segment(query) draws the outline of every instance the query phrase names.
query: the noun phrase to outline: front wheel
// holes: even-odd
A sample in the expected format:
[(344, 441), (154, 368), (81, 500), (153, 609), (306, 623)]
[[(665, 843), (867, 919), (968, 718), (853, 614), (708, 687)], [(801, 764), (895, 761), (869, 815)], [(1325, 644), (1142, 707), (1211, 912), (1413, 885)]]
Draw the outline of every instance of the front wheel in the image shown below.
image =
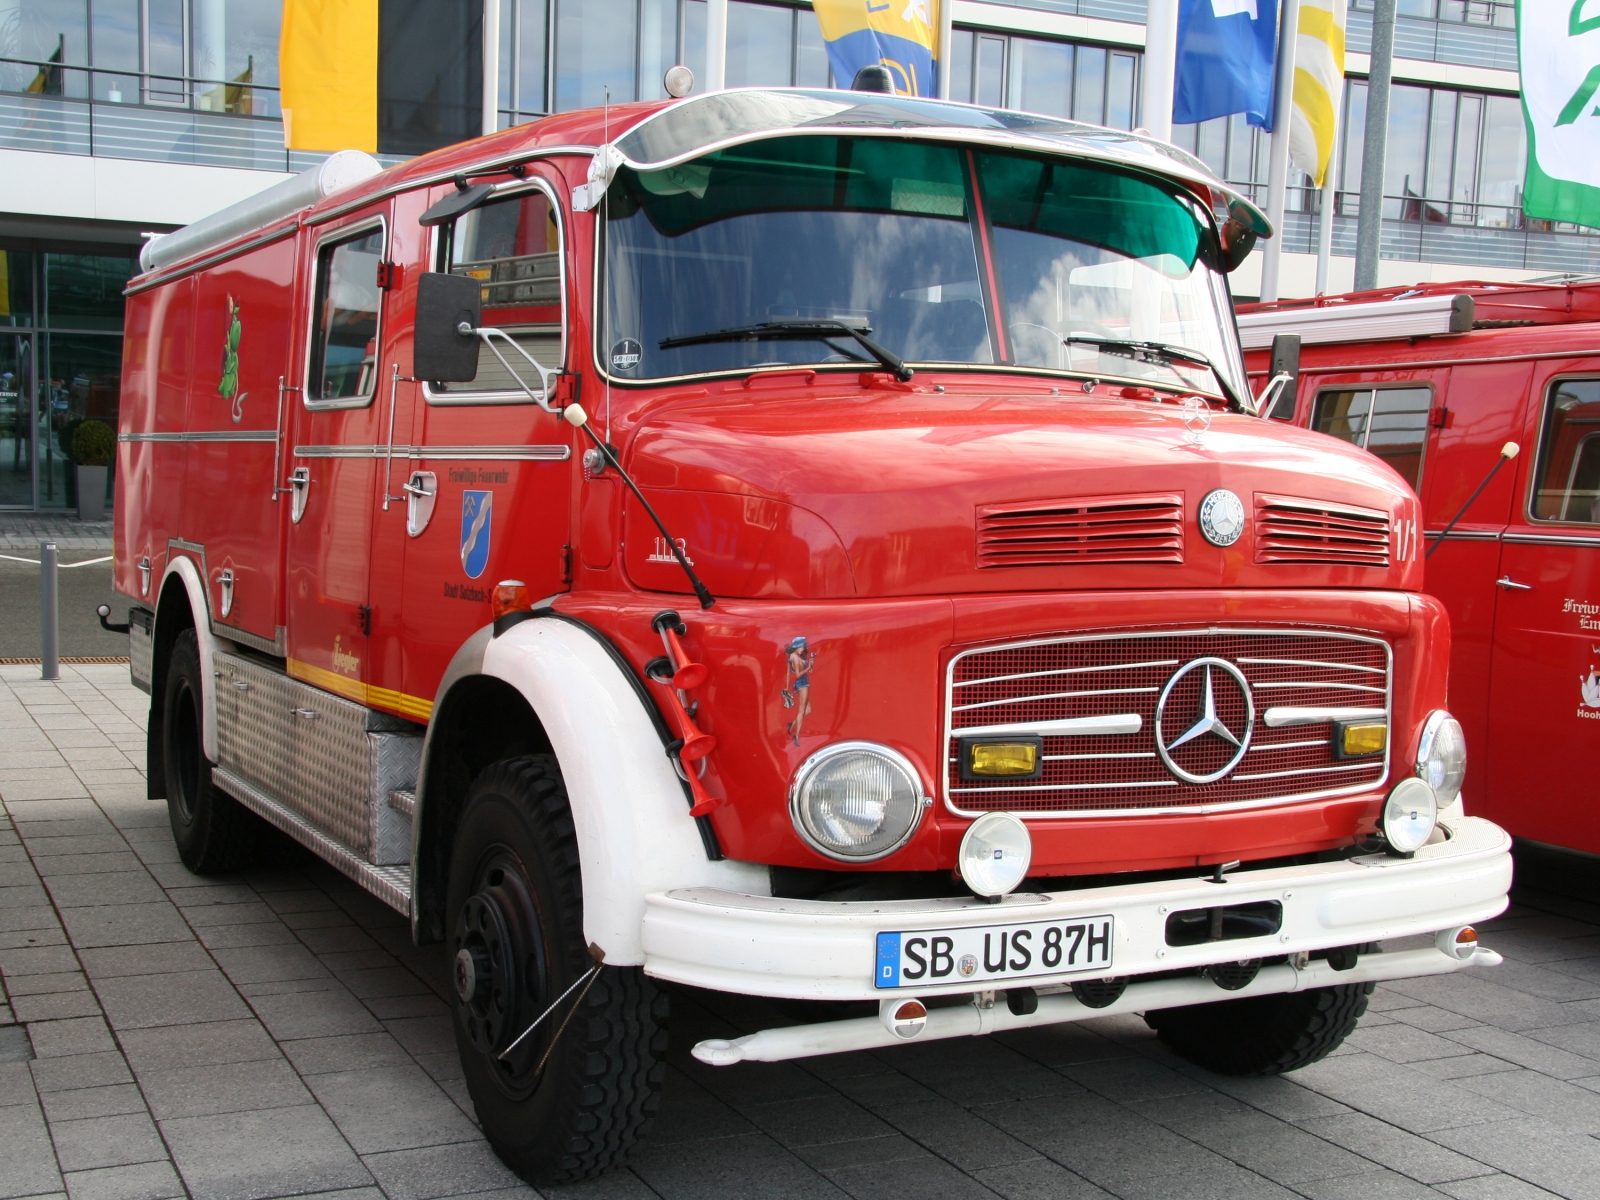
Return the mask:
[[(506, 1165), (537, 1186), (592, 1178), (620, 1161), (650, 1126), (657, 1108), (666, 1046), (667, 999), (637, 967), (602, 967), (592, 980), (585, 977), (593, 964), (585, 944), (578, 844), (560, 772), (552, 755), (505, 759), (487, 768), (472, 784), (461, 813), (451, 859), (447, 904), (454, 1029), (468, 1087), (485, 1135)], [(516, 1040), (546, 1010), (551, 1010), (530, 1035)]]
[(1320, 1061), (1340, 1045), (1366, 1011), (1373, 984), (1365, 983), (1254, 997), (1148, 1012), (1145, 1019), (1164, 1044), (1189, 1061), (1215, 1073), (1235, 1076), (1280, 1074)]
[(205, 755), (203, 737), (202, 669), (196, 632), (185, 628), (174, 640), (163, 697), (162, 752), (168, 795), (169, 819), (177, 848), (186, 867), (201, 875), (244, 869), (253, 861), (261, 826), (260, 819), (212, 784), (212, 764)]

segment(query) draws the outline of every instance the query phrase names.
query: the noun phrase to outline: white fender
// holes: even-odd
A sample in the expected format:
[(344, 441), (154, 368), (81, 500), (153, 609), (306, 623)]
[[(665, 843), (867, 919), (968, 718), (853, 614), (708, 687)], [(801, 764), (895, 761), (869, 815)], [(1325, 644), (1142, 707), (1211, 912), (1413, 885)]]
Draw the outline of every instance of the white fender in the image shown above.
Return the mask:
[(762, 896), (771, 894), (767, 867), (755, 864), (708, 860), (681, 783), (664, 752), (661, 739), (628, 679), (595, 636), (568, 621), (530, 618), (487, 644), (482, 673), (502, 679), (522, 693), (541, 721), (562, 769), (576, 828), (582, 872), (586, 940), (603, 948), (608, 965), (641, 965), (644, 961), (641, 934), (647, 893), (702, 885)]
[[(161, 587), (156, 593), (158, 603), (167, 578), (175, 573), (186, 587), (198, 643), (202, 695), (203, 747), (207, 759), (214, 763), (218, 759), (215, 680), (213, 655), (217, 647), (217, 639), (212, 635), (207, 595), (197, 567), (192, 559), (180, 551), (170, 557)], [(162, 703), (162, 698), (152, 696), (153, 703)]]

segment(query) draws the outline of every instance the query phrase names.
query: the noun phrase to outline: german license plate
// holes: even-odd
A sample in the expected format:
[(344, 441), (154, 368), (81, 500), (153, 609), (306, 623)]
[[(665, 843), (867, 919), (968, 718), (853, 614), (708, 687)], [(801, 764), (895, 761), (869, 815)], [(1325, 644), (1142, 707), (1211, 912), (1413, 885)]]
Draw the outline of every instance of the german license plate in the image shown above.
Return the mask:
[(879, 990), (957, 983), (983, 984), (1081, 972), (1108, 972), (1112, 965), (1113, 919), (1109, 914), (1046, 922), (922, 931), (878, 932), (874, 984)]

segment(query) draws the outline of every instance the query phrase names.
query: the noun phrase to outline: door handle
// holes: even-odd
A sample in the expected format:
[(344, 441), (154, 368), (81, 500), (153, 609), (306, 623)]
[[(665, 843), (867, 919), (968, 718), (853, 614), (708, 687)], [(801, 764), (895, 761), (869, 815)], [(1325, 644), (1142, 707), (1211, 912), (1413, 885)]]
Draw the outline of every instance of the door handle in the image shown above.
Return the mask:
[(1533, 590), (1533, 585), (1517, 582), (1511, 579), (1510, 575), (1505, 575), (1496, 580), (1496, 585), (1505, 590)]
[(303, 466), (294, 468), (287, 480), (289, 486), (287, 490), (291, 492), (291, 521), (298, 525), (304, 514), (310, 480), (310, 469)]
[(318, 718), (319, 714), (316, 710), (302, 707), (297, 707), (292, 710), (294, 715), (306, 720), (314, 720)]
[(410, 537), (418, 537), (427, 529), (433, 515), (437, 493), (437, 477), (435, 473), (426, 471), (414, 471), (402, 489), (407, 499), (407, 532)]

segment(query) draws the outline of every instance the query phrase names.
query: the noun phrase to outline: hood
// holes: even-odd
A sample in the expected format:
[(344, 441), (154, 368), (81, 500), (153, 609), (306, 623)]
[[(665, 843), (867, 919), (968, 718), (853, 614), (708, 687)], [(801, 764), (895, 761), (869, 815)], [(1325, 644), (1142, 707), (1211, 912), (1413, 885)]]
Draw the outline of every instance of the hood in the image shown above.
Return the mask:
[[(879, 596), (1091, 589), (1237, 587), (1420, 587), (1416, 497), (1400, 477), (1377, 458), (1327, 436), (1244, 415), (1187, 413), (1176, 404), (1079, 395), (954, 394), (920, 390), (902, 393), (708, 398), (666, 405), (647, 415), (629, 445), (629, 468), (713, 592), (731, 596)], [(624, 563), (636, 585), (654, 590), (685, 591), (688, 585), (636, 503), (627, 514)]]

